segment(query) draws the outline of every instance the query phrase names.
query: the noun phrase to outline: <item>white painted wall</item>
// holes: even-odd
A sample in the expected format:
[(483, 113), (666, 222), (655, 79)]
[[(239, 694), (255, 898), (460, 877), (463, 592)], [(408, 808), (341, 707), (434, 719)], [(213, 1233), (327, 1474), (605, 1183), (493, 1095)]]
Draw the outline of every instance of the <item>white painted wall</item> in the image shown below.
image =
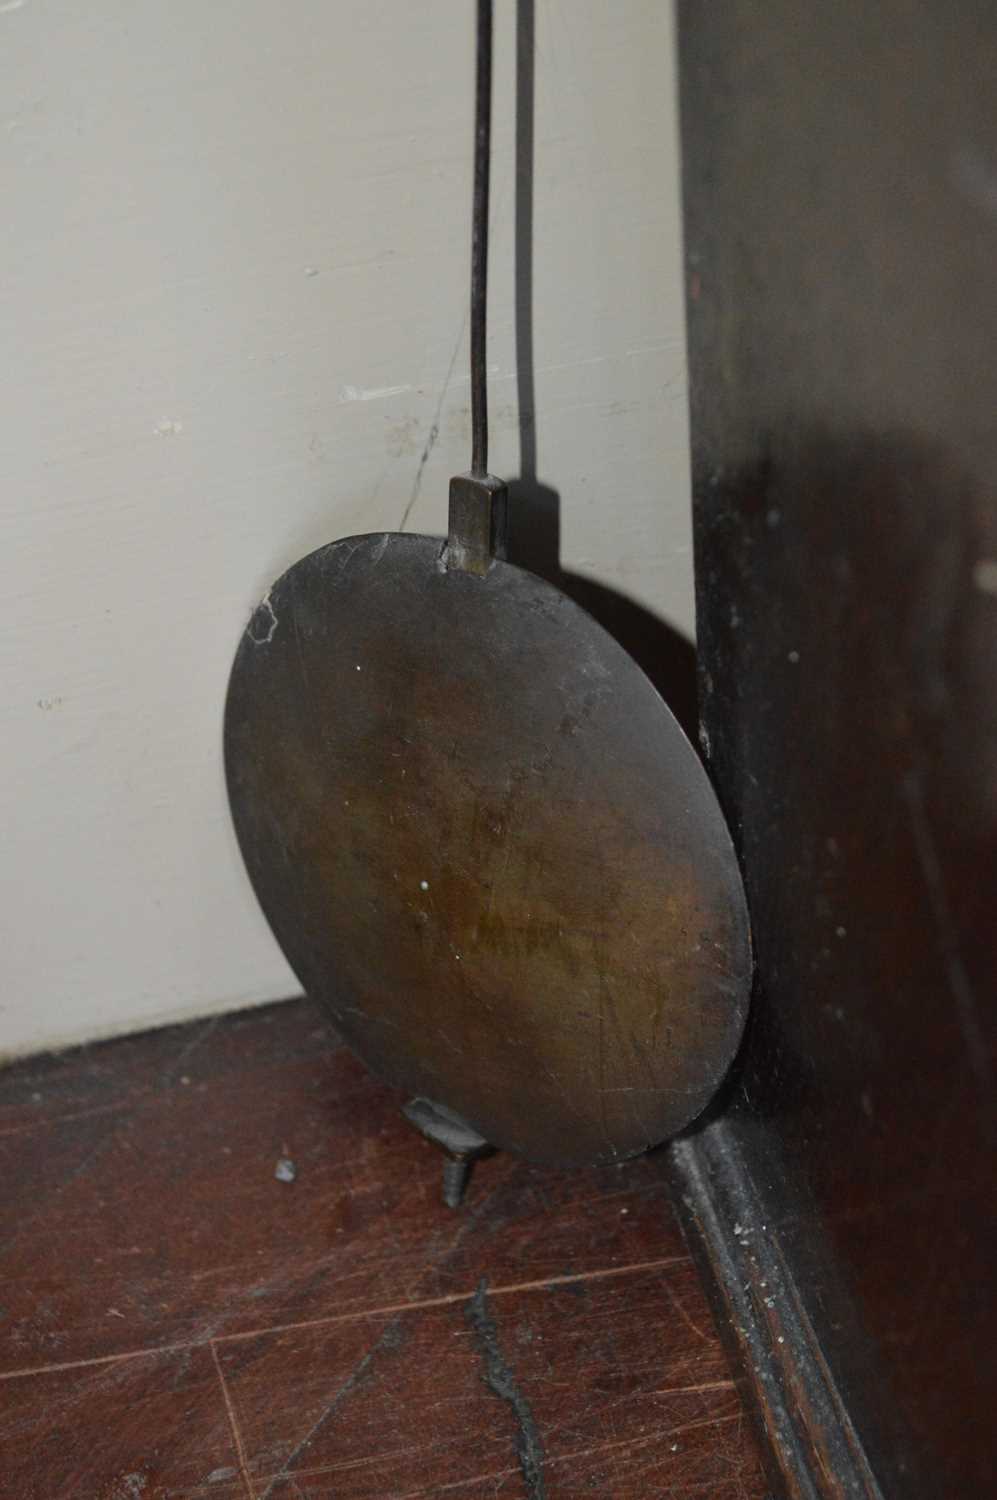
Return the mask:
[[(220, 760), (221, 709), (230, 659), (251, 608), (273, 577), (303, 553), (340, 534), (398, 527), (433, 423), (440, 427), (408, 526), (442, 533), (448, 475), (467, 466), (466, 294), (473, 8), (469, 0), (90, 0), (8, 0), (0, 6), (0, 199), (3, 205), (0, 534), (3, 827), (0, 843), (0, 1051), (15, 1053), (291, 993), (297, 987), (255, 906), (229, 827)], [(561, 491), (563, 561), (607, 581), (691, 633), (692, 603), (671, 18), (660, 0), (538, 0), (535, 309), (540, 476)], [(491, 343), (494, 470), (513, 476), (518, 464), (512, 316), (514, 0), (497, 0)]]

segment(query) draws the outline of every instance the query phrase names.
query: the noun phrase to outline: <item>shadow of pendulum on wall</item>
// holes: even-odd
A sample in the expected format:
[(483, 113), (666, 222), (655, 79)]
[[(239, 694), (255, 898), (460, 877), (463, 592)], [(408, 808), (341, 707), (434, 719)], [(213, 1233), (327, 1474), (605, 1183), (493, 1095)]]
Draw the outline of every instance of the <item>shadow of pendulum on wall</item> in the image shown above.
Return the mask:
[[(533, 319), (533, 223), (535, 107), (535, 0), (517, 0), (516, 59), (515, 311), (516, 372), (519, 414), (520, 474), (509, 480), (508, 560), (526, 568), (562, 590), (604, 627), (639, 665), (663, 697), (688, 738), (698, 750), (695, 650), (687, 639), (643, 607), (596, 580), (562, 569), (560, 562), (560, 493), (538, 478)], [(615, 496), (608, 495), (605, 503), (615, 505)]]

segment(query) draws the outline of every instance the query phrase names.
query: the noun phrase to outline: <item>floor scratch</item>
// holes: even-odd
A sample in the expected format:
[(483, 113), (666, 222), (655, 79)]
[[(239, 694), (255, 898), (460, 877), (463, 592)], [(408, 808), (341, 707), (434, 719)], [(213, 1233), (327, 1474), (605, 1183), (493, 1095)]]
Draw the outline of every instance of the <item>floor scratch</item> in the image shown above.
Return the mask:
[(362, 1381), (380, 1352), (385, 1349), (395, 1347), (399, 1337), (400, 1318), (396, 1316), (384, 1329), (380, 1336), (354, 1368), (309, 1430), (286, 1458), (279, 1471), (271, 1477), (259, 1500), (267, 1500), (278, 1483), (290, 1478), (290, 1470), (295, 1461), (314, 1438), (328, 1420)]
[(255, 1500), (254, 1490), (249, 1473), (243, 1441), (231, 1398), (221, 1365), (216, 1346), (212, 1342), (210, 1346), (212, 1356), (217, 1373), (224, 1401), (241, 1474), (244, 1482), (249, 1500)]
[(667, 1281), (663, 1277), (662, 1285), (673, 1307), (690, 1330), (701, 1339), (708, 1343), (710, 1342), (709, 1337), (694, 1321), (687, 1312), (676, 1294)]
[(511, 1407), (517, 1423), (516, 1448), (527, 1491), (531, 1500), (545, 1500), (546, 1490), (543, 1473), (544, 1450), (530, 1404), (520, 1388), (499, 1346), (496, 1326), (487, 1302), (488, 1284), (483, 1278), (467, 1307), (465, 1316), (473, 1334), (484, 1365), (484, 1382), (492, 1392)]
[(164, 1086), (171, 1086), (182, 1073), (184, 1065), (189, 1059), (217, 1030), (221, 1017), (217, 1015), (201, 1025), (195, 1027), (193, 1034), (164, 1072), (162, 1082)]
[[(182, 1352), (212, 1341), (222, 1344), (232, 1344), (258, 1338), (264, 1335), (301, 1331), (449, 1306), (469, 1299), (473, 1295), (465, 1290), (435, 1296), (358, 1310), (214, 1335), (204, 1334), (198, 1339), (127, 1350), (100, 1356), (0, 1371), (0, 1382), (62, 1371), (116, 1364), (132, 1360)], [(575, 1273), (571, 1273), (497, 1286), (491, 1289), (491, 1296), (496, 1297), (631, 1276), (690, 1263), (690, 1257), (686, 1254)], [(441, 1265), (446, 1266), (449, 1260), (445, 1257)]]
[(125, 1099), (114, 1103), (101, 1105), (82, 1110), (48, 1116), (42, 1115), (28, 1123), (0, 1130), (0, 1138), (52, 1128), (58, 1128), (68, 1123), (103, 1115), (122, 1113), (131, 1107), (133, 1099)]

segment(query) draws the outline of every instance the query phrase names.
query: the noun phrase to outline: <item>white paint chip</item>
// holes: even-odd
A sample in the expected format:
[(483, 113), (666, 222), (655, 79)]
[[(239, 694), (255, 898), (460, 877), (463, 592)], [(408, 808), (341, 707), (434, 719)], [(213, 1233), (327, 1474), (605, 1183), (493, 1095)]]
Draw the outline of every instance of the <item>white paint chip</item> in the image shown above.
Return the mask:
[(365, 402), (381, 400), (407, 393), (413, 389), (409, 383), (375, 388), (363, 388), (352, 385), (343, 386), (341, 392), (341, 398), (343, 402)]
[(425, 879), (420, 881), (420, 890), (424, 892), (428, 891), (429, 887), (429, 882)]

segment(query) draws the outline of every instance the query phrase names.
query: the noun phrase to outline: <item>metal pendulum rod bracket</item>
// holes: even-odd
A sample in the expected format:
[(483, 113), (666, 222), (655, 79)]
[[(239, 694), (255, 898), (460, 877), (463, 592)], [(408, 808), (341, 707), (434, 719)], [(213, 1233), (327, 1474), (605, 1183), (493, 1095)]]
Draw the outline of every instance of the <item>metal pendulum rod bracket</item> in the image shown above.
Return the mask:
[(470, 359), (472, 426), (472, 454), (470, 471), (450, 479), (448, 541), (445, 567), (485, 577), (494, 559), (505, 557), (508, 492), (505, 483), (487, 472), (488, 441), (486, 336), (492, 57), (492, 0), (477, 0), (477, 20), (474, 170), (472, 223), (470, 319)]

